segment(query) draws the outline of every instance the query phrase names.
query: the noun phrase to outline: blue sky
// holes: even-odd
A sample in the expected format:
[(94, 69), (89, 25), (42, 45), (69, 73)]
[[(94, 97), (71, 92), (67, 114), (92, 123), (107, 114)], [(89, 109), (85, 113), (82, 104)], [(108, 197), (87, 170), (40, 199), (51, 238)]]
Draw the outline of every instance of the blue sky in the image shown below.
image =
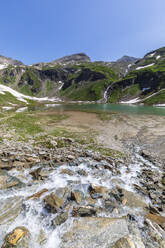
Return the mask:
[(18, 59), (22, 61), (26, 64), (30, 64), (43, 61), (50, 61), (63, 56), (80, 52), (84, 52), (88, 54), (92, 60), (101, 60), (110, 61), (115, 60), (126, 54), (132, 56), (141, 57), (147, 52), (165, 45), (165, 0), (0, 0), (0, 54)]

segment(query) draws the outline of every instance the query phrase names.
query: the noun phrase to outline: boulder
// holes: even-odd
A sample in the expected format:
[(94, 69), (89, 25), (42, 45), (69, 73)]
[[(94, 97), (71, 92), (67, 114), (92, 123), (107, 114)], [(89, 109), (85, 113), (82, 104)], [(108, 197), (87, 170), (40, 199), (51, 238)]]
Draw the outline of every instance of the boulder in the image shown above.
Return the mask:
[(51, 193), (51, 194), (45, 197), (44, 199), (45, 205), (48, 211), (52, 212), (53, 213), (57, 213), (59, 209), (61, 209), (63, 207), (64, 203), (63, 199), (58, 197), (58, 196), (53, 193)]
[(48, 190), (46, 189), (44, 189), (32, 195), (27, 197), (26, 200), (33, 199), (37, 199), (41, 197), (44, 193), (48, 192)]
[(127, 237), (124, 237), (118, 240), (115, 244), (115, 245), (112, 246), (112, 248), (136, 248), (135, 244), (134, 243), (129, 236), (125, 236)]
[(53, 226), (55, 227), (64, 223), (68, 218), (68, 212), (63, 212), (65, 213), (62, 213), (55, 217), (52, 222)]
[(94, 216), (96, 213), (96, 209), (90, 206), (83, 206), (79, 207), (74, 207), (72, 212), (72, 216), (75, 217), (83, 217)]
[(15, 220), (16, 218), (20, 213), (22, 209), (23, 198), (21, 197), (12, 197), (2, 200), (0, 200), (0, 225), (9, 224)]
[(23, 184), (20, 180), (15, 177), (10, 176), (6, 171), (0, 170), (0, 190), (2, 189), (6, 189), (14, 187), (21, 187)]
[(96, 193), (101, 194), (106, 194), (108, 192), (108, 188), (101, 186), (93, 184), (91, 184), (89, 188), (89, 190), (91, 194), (96, 194), (94, 193), (98, 194)]
[(30, 237), (29, 233), (28, 229), (27, 229), (24, 227), (18, 227), (16, 228), (10, 233), (5, 236), (4, 241), (4, 242), (1, 248), (14, 248), (12, 247), (19, 248), (28, 248), (29, 246), (28, 247), (29, 239), (29, 235)]
[(156, 223), (160, 226), (165, 230), (165, 217), (159, 215), (148, 213), (146, 216), (147, 219), (151, 220), (151, 221)]
[(80, 204), (82, 201), (82, 192), (76, 191), (72, 191), (71, 194), (71, 200), (76, 201), (77, 204)]
[(122, 189), (122, 195), (123, 193), (122, 200), (122, 204), (128, 206), (132, 208), (143, 208), (143, 209), (147, 207), (147, 204), (145, 202), (144, 198), (143, 198), (139, 195), (133, 192), (125, 190), (126, 189)]
[(129, 233), (126, 220), (122, 218), (113, 218), (93, 217), (88, 217), (84, 218), (79, 218), (74, 220), (72, 225), (69, 231), (64, 234), (62, 238), (61, 248), (66, 248), (70, 247), (75, 248), (96, 248), (100, 247), (109, 248), (113, 245), (120, 239), (124, 237)]

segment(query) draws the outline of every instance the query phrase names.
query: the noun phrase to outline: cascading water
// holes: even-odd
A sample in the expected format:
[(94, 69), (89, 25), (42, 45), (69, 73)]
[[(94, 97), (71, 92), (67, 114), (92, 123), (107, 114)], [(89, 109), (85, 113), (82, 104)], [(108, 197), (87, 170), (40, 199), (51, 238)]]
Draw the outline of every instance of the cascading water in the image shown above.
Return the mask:
[[(5, 202), (7, 199), (21, 197), (23, 200), (23, 209), (13, 222), (0, 225), (0, 246), (2, 245), (4, 236), (15, 228), (21, 226), (25, 226), (30, 231), (31, 237), (31, 247), (36, 248), (53, 248), (60, 247), (61, 239), (62, 235), (67, 231), (72, 224), (74, 218), (70, 216), (74, 203), (72, 203), (70, 207), (68, 220), (62, 225), (55, 227), (52, 224), (52, 220), (58, 215), (55, 213), (49, 213), (44, 207), (44, 199), (46, 195), (50, 195), (51, 192), (55, 192), (60, 188), (67, 187), (69, 192), (73, 190), (77, 190), (81, 191), (83, 195), (87, 194), (87, 189), (89, 185), (94, 184), (99, 186), (103, 186), (110, 190), (118, 185), (123, 188), (130, 191), (135, 192), (134, 185), (140, 185), (140, 176), (143, 170), (148, 168), (158, 174), (162, 173), (160, 169), (152, 163), (142, 157), (139, 153), (138, 148), (136, 148), (136, 152), (134, 149), (134, 154), (132, 158), (132, 162), (128, 164), (121, 161), (114, 165), (104, 160), (99, 162), (90, 158), (81, 158), (77, 159), (72, 163), (67, 163), (60, 165), (54, 164), (51, 168), (49, 164), (43, 166), (41, 165), (37, 165), (31, 169), (26, 169), (25, 171), (13, 169), (14, 170), (9, 171), (9, 174), (16, 177), (22, 181), (25, 186), (18, 189), (1, 190), (0, 195), (0, 202)], [(105, 211), (99, 213), (98, 216), (114, 217), (118, 217), (132, 213), (137, 216), (137, 220), (141, 223), (142, 219), (141, 215), (136, 209), (132, 209), (128, 207), (124, 207), (120, 213), (109, 213)], [(45, 178), (42, 180), (34, 180), (30, 173), (38, 168), (42, 168), (45, 174)], [(38, 192), (44, 189), (48, 190), (38, 199), (26, 199), (30, 196), (37, 192)], [(102, 207), (103, 203), (103, 199), (98, 197), (96, 200), (95, 207)], [(66, 174), (61, 173), (68, 169), (70, 173)], [(150, 198), (146, 197), (146, 203), (150, 202)], [(82, 204), (87, 204), (85, 199)]]

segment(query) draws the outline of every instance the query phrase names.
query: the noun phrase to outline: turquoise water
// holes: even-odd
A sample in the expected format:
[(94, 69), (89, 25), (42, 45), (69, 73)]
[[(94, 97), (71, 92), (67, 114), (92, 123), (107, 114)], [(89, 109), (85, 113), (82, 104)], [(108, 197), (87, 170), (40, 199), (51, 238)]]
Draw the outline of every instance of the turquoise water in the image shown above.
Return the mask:
[(58, 104), (50, 108), (52, 109), (62, 111), (70, 111), (74, 110), (81, 111), (98, 111), (111, 112), (109, 111), (116, 112), (125, 113), (129, 114), (148, 115), (154, 115), (165, 116), (165, 107), (161, 107), (145, 106), (132, 105), (116, 104), (80, 104), (77, 103), (73, 104)]

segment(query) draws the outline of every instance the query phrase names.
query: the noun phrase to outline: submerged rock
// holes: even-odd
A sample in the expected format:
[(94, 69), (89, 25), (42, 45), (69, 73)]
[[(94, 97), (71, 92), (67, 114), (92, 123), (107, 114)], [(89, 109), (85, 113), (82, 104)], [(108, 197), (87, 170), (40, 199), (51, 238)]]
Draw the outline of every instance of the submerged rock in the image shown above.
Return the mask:
[(44, 200), (46, 208), (51, 212), (56, 213), (57, 213), (60, 208), (62, 208), (62, 207), (64, 204), (64, 202), (62, 198), (60, 198), (56, 195), (52, 193), (51, 194), (45, 197)]
[(12, 197), (0, 201), (0, 225), (7, 224), (8, 224), (15, 220), (16, 218), (20, 213), (22, 209), (22, 205), (23, 199), (22, 197)]
[(165, 230), (165, 217), (159, 215), (148, 213), (146, 216), (146, 218), (152, 221), (153, 222), (157, 223), (159, 225)]
[(20, 180), (15, 177), (10, 176), (6, 171), (4, 171), (0, 170), (0, 190), (2, 189), (6, 189), (14, 187), (21, 187), (23, 184)]
[(62, 213), (54, 218), (52, 222), (53, 226), (55, 227), (64, 223), (68, 218), (68, 212), (63, 212), (65, 213)]
[(77, 204), (80, 204), (82, 201), (82, 192), (76, 191), (72, 191), (71, 194), (71, 200), (76, 201)]
[(97, 217), (88, 217), (86, 218), (81, 218), (75, 219), (70, 230), (62, 236), (62, 241), (61, 248), (66, 248), (70, 247), (75, 248), (93, 248), (100, 247), (109, 248), (113, 245), (120, 239), (124, 237), (129, 233), (126, 220), (124, 219), (116, 219)]
[(48, 192), (48, 189), (44, 189), (32, 195), (27, 197), (26, 200), (33, 199), (37, 199), (41, 197), (44, 193)]
[(29, 245), (29, 235), (30, 237), (29, 233), (28, 229), (27, 229), (24, 227), (18, 227), (14, 229), (11, 233), (7, 234), (5, 238), (4, 237), (4, 242), (1, 248), (14, 248), (12, 247), (19, 248), (27, 248), (29, 247), (28, 243)]
[(84, 206), (80, 207), (74, 207), (72, 212), (72, 216), (77, 217), (83, 217), (94, 216), (96, 213), (96, 209), (90, 206)]

